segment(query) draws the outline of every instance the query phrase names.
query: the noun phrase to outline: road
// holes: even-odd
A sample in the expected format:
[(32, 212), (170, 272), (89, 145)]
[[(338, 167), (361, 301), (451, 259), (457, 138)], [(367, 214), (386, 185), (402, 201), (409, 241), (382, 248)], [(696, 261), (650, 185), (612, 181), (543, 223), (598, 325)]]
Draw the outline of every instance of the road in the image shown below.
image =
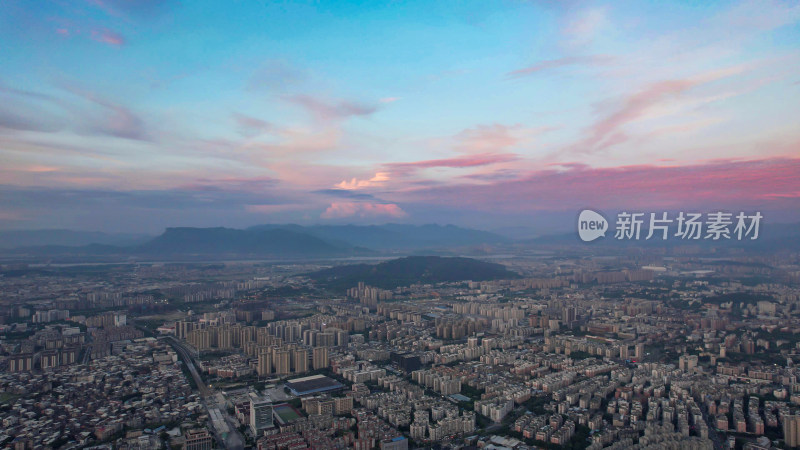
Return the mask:
[(92, 345), (88, 345), (85, 350), (82, 360), (82, 364), (85, 365), (89, 363), (91, 355), (92, 349)]
[(726, 443), (717, 431), (715, 427), (717, 425), (713, 421), (713, 417), (704, 411), (703, 413), (703, 417), (708, 427), (709, 432), (708, 437), (712, 440), (715, 450), (722, 450), (727, 447)]
[[(222, 427), (218, 428), (214, 421), (210, 421), (214, 433), (220, 446), (227, 449), (238, 450), (244, 449), (244, 440), (226, 411), (223, 405), (218, 405), (215, 397), (216, 393), (207, 386), (200, 376), (196, 368), (194, 359), (188, 349), (186, 349), (182, 343), (173, 337), (169, 336), (164, 338), (176, 351), (187, 366), (198, 388), (202, 402), (209, 414), (209, 418), (216, 417), (220, 417), (225, 421)], [(228, 434), (223, 436), (224, 432)]]

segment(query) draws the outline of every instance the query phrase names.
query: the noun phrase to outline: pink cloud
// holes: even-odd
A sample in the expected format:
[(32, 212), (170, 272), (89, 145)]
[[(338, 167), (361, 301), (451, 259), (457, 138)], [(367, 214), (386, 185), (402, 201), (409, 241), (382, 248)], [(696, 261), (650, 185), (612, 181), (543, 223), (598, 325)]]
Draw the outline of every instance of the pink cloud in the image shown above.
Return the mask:
[(515, 145), (519, 142), (519, 138), (513, 135), (521, 129), (520, 125), (507, 126), (497, 123), (489, 125), (481, 125), (461, 131), (456, 137), (459, 142), (458, 149), (468, 152), (491, 152), (501, 150)]
[(252, 137), (273, 130), (274, 126), (270, 123), (261, 119), (234, 112), (232, 115), (234, 120), (240, 128), (240, 133), (245, 136)]
[(324, 126), (310, 129), (301, 128), (295, 129), (285, 128), (275, 129), (273, 134), (278, 136), (279, 140), (273, 143), (253, 142), (246, 144), (243, 149), (251, 152), (258, 162), (262, 162), (272, 156), (295, 156), (302, 152), (315, 152), (332, 150), (337, 148), (343, 135), (342, 129), (337, 126)]
[(277, 183), (276, 179), (266, 176), (260, 176), (258, 177), (231, 177), (212, 179), (202, 178), (188, 184), (180, 186), (181, 189), (195, 191), (207, 191), (254, 192), (265, 191), (275, 187)]
[(672, 80), (656, 83), (624, 100), (620, 108), (597, 122), (592, 126), (588, 140), (602, 147), (609, 146), (626, 139), (622, 131), (623, 126), (644, 116), (648, 109), (667, 98), (678, 96), (697, 85), (697, 81), (685, 79), (683, 80)]
[(17, 169), (27, 172), (35, 173), (39, 173), (56, 172), (61, 170), (59, 167), (39, 165), (33, 165), (26, 167), (21, 168)]
[[(660, 108), (683, 97), (693, 89), (705, 84), (743, 72), (746, 67), (738, 66), (705, 73), (695, 77), (662, 81), (651, 84), (636, 92), (623, 98), (617, 105), (602, 114), (600, 118), (587, 129), (585, 137), (567, 149), (580, 153), (589, 153), (593, 151), (605, 149), (628, 141), (629, 137), (625, 130), (626, 125), (651, 117), (666, 114)], [(716, 97), (712, 97), (695, 102), (697, 105), (710, 102), (722, 97)], [(692, 101), (687, 103), (692, 106)]]
[(0, 212), (0, 221), (21, 221), (27, 218), (22, 212), (16, 211), (4, 210)]
[(407, 216), (407, 213), (401, 209), (398, 205), (394, 204), (364, 203), (352, 202), (333, 202), (319, 217), (326, 219), (338, 219), (352, 217), (359, 217), (363, 218), (367, 217), (388, 216), (398, 218)]
[(120, 34), (111, 30), (107, 29), (97, 29), (91, 31), (91, 38), (96, 41), (99, 42), (114, 46), (123, 46), (126, 42), (125, 38)]
[(599, 33), (609, 25), (608, 14), (607, 8), (589, 8), (578, 11), (570, 16), (566, 25), (563, 30), (563, 34), (566, 36), (568, 45), (573, 47), (578, 46), (582, 46), (590, 44)]
[(268, 214), (284, 212), (301, 210), (306, 208), (306, 205), (290, 204), (248, 204), (250, 205), (245, 205), (245, 209), (247, 212), (259, 214)]
[(164, 6), (169, 3), (169, 0), (87, 0), (87, 2), (96, 6), (104, 11), (108, 14), (115, 17), (135, 17), (142, 18), (151, 17), (161, 12)]
[(63, 83), (61, 87), (71, 93), (102, 108), (88, 114), (84, 111), (77, 109), (79, 115), (85, 115), (85, 123), (78, 125), (86, 129), (79, 131), (95, 134), (102, 134), (127, 139), (143, 141), (149, 141), (152, 137), (145, 122), (140, 116), (124, 105), (109, 100), (95, 93), (72, 84)]
[(502, 180), (487, 184), (465, 184), (415, 189), (397, 194), (392, 198), (414, 203), (453, 206), (466, 205), (475, 210), (520, 212), (542, 210), (566, 210), (590, 206), (598, 208), (636, 208), (640, 209), (710, 207), (714, 208), (782, 206), (776, 202), (797, 201), (796, 193), (800, 191), (800, 158), (774, 158), (748, 161), (716, 161), (688, 166), (666, 166), (646, 165), (594, 168), (577, 165), (563, 165), (558, 168), (532, 171), (513, 180)]
[(321, 99), (306, 95), (293, 95), (291, 96), (285, 96), (284, 99), (289, 102), (300, 106), (314, 116), (320, 119), (325, 120), (345, 119), (354, 116), (369, 116), (377, 111), (378, 107), (374, 105), (344, 100), (339, 100), (333, 101)]
[(604, 55), (593, 55), (591, 56), (581, 56), (565, 57), (556, 59), (541, 61), (531, 66), (509, 72), (507, 76), (511, 78), (518, 78), (523, 77), (547, 70), (568, 66), (579, 65), (594, 66), (607, 64), (614, 60), (612, 57)]
[(108, 100), (90, 91), (71, 85), (65, 85), (64, 88), (71, 93), (80, 97), (103, 108), (102, 114), (98, 114), (90, 120), (94, 123), (89, 124), (89, 131), (102, 134), (128, 139), (145, 141), (151, 138), (143, 119), (125, 106)]
[(391, 163), (384, 165), (393, 173), (404, 174), (408, 174), (418, 169), (441, 167), (452, 168), (465, 168), (483, 166), (514, 161), (518, 159), (518, 155), (505, 153), (507, 154), (486, 154), (470, 155), (461, 157), (400, 163)]
[(389, 175), (385, 172), (378, 172), (372, 178), (364, 180), (360, 180), (353, 178), (350, 180), (345, 180), (335, 185), (335, 188), (347, 190), (355, 190), (370, 187), (379, 186), (390, 179)]

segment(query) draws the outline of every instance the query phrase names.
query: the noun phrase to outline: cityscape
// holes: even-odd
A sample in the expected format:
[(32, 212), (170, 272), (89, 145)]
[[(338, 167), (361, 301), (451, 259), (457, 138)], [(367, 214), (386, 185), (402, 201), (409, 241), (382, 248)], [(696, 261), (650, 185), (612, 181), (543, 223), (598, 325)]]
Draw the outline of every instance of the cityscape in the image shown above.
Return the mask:
[[(577, 244), (562, 251), (481, 261), (469, 258), (414, 256), (368, 264), (405, 274), (410, 266), (428, 273), (410, 285), (381, 272), (381, 288), (360, 282), (342, 290), (335, 287), (356, 264), (319, 262), (149, 263), (94, 265), (3, 265), (3, 370), (0, 376), (2, 443), (9, 448), (257, 448), (261, 449), (552, 448), (788, 448), (800, 445), (800, 388), (795, 361), (800, 353), (800, 268), (797, 251), (758, 254), (718, 251), (710, 258), (703, 249), (688, 247), (644, 251), (639, 248), (586, 250)], [(443, 265), (490, 276), (460, 279), (458, 272), (442, 272)], [(440, 275), (448, 281), (427, 281)]]
[(525, 0), (355, 1), (4, 0), (0, 2), (0, 449), (17, 450), (557, 450), (800, 450), (800, 4), (795, 0)]

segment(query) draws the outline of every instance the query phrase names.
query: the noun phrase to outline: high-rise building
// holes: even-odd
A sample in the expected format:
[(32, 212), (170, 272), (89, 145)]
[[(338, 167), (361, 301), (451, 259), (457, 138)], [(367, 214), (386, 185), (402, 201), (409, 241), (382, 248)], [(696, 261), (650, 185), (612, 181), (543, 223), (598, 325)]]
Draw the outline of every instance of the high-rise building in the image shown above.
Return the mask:
[(273, 416), (273, 407), (270, 402), (254, 393), (250, 393), (250, 426), (251, 430), (255, 436), (259, 436), (264, 430), (274, 427)]
[(334, 333), (328, 332), (324, 332), (316, 335), (316, 345), (320, 347), (331, 347), (335, 346), (336, 342), (336, 337)]
[(288, 350), (278, 350), (274, 352), (274, 361), (275, 373), (281, 376), (288, 375), (291, 373), (291, 352)]
[(562, 309), (562, 322), (567, 326), (576, 320), (576, 308), (572, 306), (567, 306)]
[(184, 450), (212, 450), (212, 437), (207, 429), (189, 429), (184, 435), (185, 442), (184, 446)]
[(784, 440), (787, 447), (792, 448), (800, 446), (800, 415), (790, 415), (783, 418), (783, 424)]
[(316, 335), (320, 332), (317, 330), (305, 330), (303, 333), (303, 343), (308, 346), (312, 346), (310, 347), (316, 346)]
[(346, 331), (342, 330), (338, 330), (335, 332), (336, 344), (337, 346), (341, 347), (345, 347), (348, 345), (349, 341), (349, 333)]
[(29, 353), (25, 353), (21, 354), (12, 355), (9, 359), (9, 372), (25, 372), (33, 370), (33, 355)]
[(635, 347), (635, 357), (638, 361), (644, 357), (645, 349), (645, 344), (643, 343), (637, 343)]
[(264, 376), (269, 375), (273, 373), (272, 368), (273, 363), (272, 360), (272, 353), (265, 349), (260, 351), (258, 355), (257, 372), (259, 376)]
[(353, 408), (353, 397), (349, 396), (344, 397), (340, 397), (334, 398), (334, 413), (338, 415), (346, 414), (351, 412)]
[(59, 364), (59, 354), (58, 350), (46, 350), (41, 353), (40, 363), (42, 369), (45, 369), (57, 367)]
[(679, 359), (679, 367), (681, 371), (689, 372), (696, 368), (698, 364), (698, 355), (682, 355)]
[(376, 308), (378, 301), (387, 300), (391, 299), (392, 295), (391, 291), (383, 290), (378, 288), (365, 285), (363, 282), (359, 282), (357, 287), (349, 289), (347, 293), (349, 297), (359, 300), (360, 303), (374, 310)]
[(299, 374), (303, 373), (308, 372), (309, 368), (309, 355), (307, 349), (295, 349), (293, 353), (293, 358), (292, 365), (294, 369), (294, 372)]
[(328, 349), (325, 347), (317, 347), (313, 349), (313, 369), (316, 370), (329, 367)]

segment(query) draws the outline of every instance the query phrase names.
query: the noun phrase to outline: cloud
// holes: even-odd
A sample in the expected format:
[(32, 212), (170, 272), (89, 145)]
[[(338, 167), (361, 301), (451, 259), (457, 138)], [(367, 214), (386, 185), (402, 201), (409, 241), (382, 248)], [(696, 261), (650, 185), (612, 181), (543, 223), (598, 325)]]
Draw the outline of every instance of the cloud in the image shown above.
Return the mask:
[(123, 45), (127, 42), (123, 35), (108, 29), (103, 28), (92, 30), (90, 33), (91, 38), (95, 41), (118, 47)]
[(492, 181), (506, 180), (519, 178), (520, 174), (520, 171), (511, 169), (501, 169), (483, 173), (481, 172), (463, 175), (464, 176), (458, 177), (469, 180), (474, 180), (483, 182)]
[(107, 230), (145, 232), (157, 232), (165, 227), (176, 226), (222, 226), (241, 227), (245, 224), (254, 224), (254, 215), (270, 213), (275, 220), (295, 221), (301, 219), (307, 211), (318, 210), (319, 204), (309, 204), (306, 197), (294, 193), (273, 188), (262, 190), (241, 186), (235, 189), (221, 183), (222, 188), (201, 190), (184, 188), (125, 190), (71, 187), (67, 188), (23, 187), (0, 185), (0, 211), (12, 211), (24, 218), (24, 226), (31, 228), (51, 227), (55, 223), (67, 228), (86, 229), (87, 224)]
[(307, 208), (305, 205), (291, 204), (254, 204), (252, 205), (245, 205), (245, 209), (247, 212), (261, 214), (271, 214), (285, 212), (290, 211), (294, 211), (303, 210)]
[(262, 192), (268, 189), (274, 188), (279, 181), (269, 176), (262, 176), (260, 177), (233, 177), (212, 179), (202, 178), (181, 187), (182, 190), (191, 191), (239, 192)]
[(85, 19), (81, 18), (78, 22), (68, 19), (59, 17), (52, 19), (57, 25), (55, 29), (50, 29), (49, 32), (54, 32), (64, 39), (75, 37), (81, 37), (90, 39), (94, 41), (114, 47), (119, 47), (123, 46), (127, 43), (127, 39), (119, 32)]
[(284, 60), (268, 60), (251, 75), (246, 85), (247, 89), (252, 91), (263, 90), (267, 90), (281, 92), (285, 92), (291, 87), (300, 84), (308, 78), (307, 72)]
[(589, 206), (601, 209), (631, 209), (648, 210), (668, 208), (703, 209), (768, 207), (793, 208), (799, 205), (779, 202), (794, 201), (793, 193), (800, 192), (800, 158), (771, 158), (758, 160), (734, 161), (716, 161), (686, 166), (664, 165), (645, 165), (598, 168), (565, 164), (557, 168), (529, 171), (512, 180), (504, 180), (487, 184), (464, 184), (418, 189), (396, 194), (392, 199), (409, 203), (448, 206), (468, 204), (470, 209), (495, 213), (569, 210)]
[(93, 4), (102, 9), (107, 13), (113, 16), (122, 16), (140, 18), (150, 18), (162, 12), (165, 7), (171, 0), (88, 0), (89, 3)]
[(385, 172), (377, 172), (372, 178), (364, 180), (360, 180), (353, 178), (350, 180), (345, 180), (335, 185), (336, 188), (346, 190), (355, 190), (369, 187), (380, 186), (385, 182), (390, 180), (389, 174)]
[(567, 44), (573, 47), (589, 45), (599, 33), (609, 25), (608, 12), (607, 8), (601, 7), (582, 9), (569, 17), (562, 33), (567, 37)]
[(312, 193), (317, 194), (336, 197), (349, 199), (360, 200), (377, 200), (373, 195), (361, 192), (357, 192), (352, 190), (334, 189), (321, 189), (312, 191)]
[(232, 115), (234, 120), (238, 125), (240, 134), (246, 137), (253, 137), (273, 130), (274, 126), (269, 122), (257, 118), (234, 112)]
[(792, 24), (800, 20), (800, 3), (789, 1), (751, 0), (744, 0), (716, 18), (722, 26), (739, 31), (768, 31)]
[(390, 163), (383, 165), (393, 174), (406, 175), (419, 169), (442, 167), (451, 168), (465, 168), (483, 166), (514, 161), (520, 158), (516, 155), (507, 153), (505, 154), (479, 154), (453, 158), (417, 161), (413, 162), (395, 163)]
[(328, 101), (305, 95), (284, 96), (285, 100), (301, 107), (314, 117), (323, 120), (337, 120), (344, 119), (355, 116), (366, 116), (373, 115), (379, 108), (375, 105), (344, 100)]
[(606, 65), (613, 61), (613, 57), (605, 55), (593, 55), (589, 56), (573, 56), (541, 61), (531, 66), (509, 72), (507, 75), (510, 78), (519, 78), (532, 75), (543, 71), (568, 66), (577, 66), (575, 65), (591, 66)]
[(13, 95), (27, 98), (37, 100), (59, 102), (53, 95), (46, 94), (39, 92), (21, 89), (14, 88), (7, 85), (0, 80), (0, 93)]
[[(601, 150), (627, 141), (629, 137), (625, 130), (626, 125), (647, 118), (670, 113), (670, 108), (664, 108), (670, 103), (676, 103), (691, 90), (697, 87), (741, 72), (744, 67), (733, 67), (702, 74), (694, 77), (661, 81), (650, 84), (638, 91), (625, 97), (606, 112), (588, 128), (585, 137), (572, 146), (572, 150), (582, 153), (589, 153), (596, 150)], [(716, 100), (723, 97), (711, 97), (698, 102), (701, 104)], [(690, 100), (686, 105), (693, 105)]]
[(103, 108), (103, 112), (95, 115), (89, 119), (88, 130), (89, 132), (107, 135), (126, 139), (148, 141), (151, 137), (142, 119), (125, 106), (109, 101), (92, 92), (70, 85), (65, 85), (64, 88), (71, 93)]
[(280, 157), (297, 158), (297, 153), (309, 153), (333, 150), (337, 148), (342, 138), (343, 132), (338, 126), (327, 126), (304, 128), (282, 128), (274, 130), (278, 138), (276, 142), (251, 142), (244, 145), (243, 150), (249, 151), (253, 156), (254, 161), (262, 164), (274, 157)]
[(52, 132), (61, 129), (61, 125), (51, 118), (40, 115), (36, 115), (31, 112), (23, 112), (18, 108), (14, 108), (16, 112), (5, 110), (5, 107), (0, 107), (0, 130), (34, 131), (43, 132)]
[(464, 130), (455, 135), (455, 149), (462, 152), (486, 154), (504, 152), (531, 137), (555, 129), (552, 127), (541, 127), (533, 129), (528, 129), (519, 124), (511, 125), (506, 125), (495, 123), (487, 125), (478, 125)]
[(334, 202), (319, 216), (324, 219), (338, 219), (355, 217), (364, 218), (386, 216), (397, 218), (405, 217), (408, 214), (397, 205), (393, 204), (365, 203), (349, 202)]

